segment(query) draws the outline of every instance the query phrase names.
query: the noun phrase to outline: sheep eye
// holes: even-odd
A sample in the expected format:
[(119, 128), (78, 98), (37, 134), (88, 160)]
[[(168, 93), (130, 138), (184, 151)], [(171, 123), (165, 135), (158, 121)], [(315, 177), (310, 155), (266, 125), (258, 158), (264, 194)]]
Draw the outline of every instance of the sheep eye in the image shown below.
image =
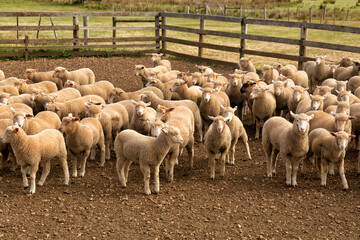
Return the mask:
[(8, 135), (11, 135), (11, 132), (8, 132)]

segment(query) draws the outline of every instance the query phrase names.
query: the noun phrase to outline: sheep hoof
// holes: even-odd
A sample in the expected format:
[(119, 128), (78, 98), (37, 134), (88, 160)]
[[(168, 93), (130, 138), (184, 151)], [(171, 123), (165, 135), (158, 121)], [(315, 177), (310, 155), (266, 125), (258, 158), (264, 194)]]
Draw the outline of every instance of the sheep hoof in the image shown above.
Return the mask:
[(24, 190), (26, 190), (28, 187), (29, 186), (24, 186)]
[(349, 189), (349, 187), (345, 187), (344, 186), (343, 191), (348, 191)]
[(149, 192), (145, 192), (146, 195), (151, 195), (151, 191), (147, 191)]
[(326, 184), (321, 184), (322, 187), (326, 187)]
[(38, 181), (37, 186), (43, 186), (44, 183), (40, 182), (39, 183)]

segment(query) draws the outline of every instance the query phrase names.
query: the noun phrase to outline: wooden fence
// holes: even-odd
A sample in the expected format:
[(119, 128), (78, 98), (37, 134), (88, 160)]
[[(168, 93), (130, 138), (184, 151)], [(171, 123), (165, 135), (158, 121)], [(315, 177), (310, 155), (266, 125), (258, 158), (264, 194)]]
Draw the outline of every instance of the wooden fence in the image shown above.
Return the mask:
[[(60, 53), (52, 50), (59, 50), (72, 49), (71, 54), (77, 56), (110, 54), (139, 53), (162, 53), (206, 63), (218, 64), (236, 67), (237, 63), (205, 58), (202, 53), (204, 48), (240, 54), (239, 58), (248, 55), (253, 55), (297, 61), (300, 69), (303, 62), (314, 59), (306, 56), (306, 48), (311, 47), (343, 51), (355, 53), (360, 53), (360, 47), (313, 41), (307, 40), (307, 31), (311, 29), (342, 32), (347, 33), (360, 34), (360, 28), (309, 23), (254, 19), (220, 16), (158, 12), (33, 12), (0, 12), (0, 17), (69, 17), (73, 18), (73, 24), (66, 26), (0, 26), (0, 31), (40, 31), (44, 30), (57, 31), (73, 31), (73, 38), (45, 39), (31, 39), (27, 36), (23, 39), (0, 39), (0, 51), (0, 57), (24, 56), (26, 58), (30, 56), (52, 56)], [(295, 39), (248, 34), (247, 29), (249, 24), (256, 25), (276, 26), (300, 29), (300, 37)], [(274, 43), (290, 44), (299, 49), (299, 54), (297, 55), (251, 50), (246, 47), (246, 40), (253, 40), (265, 42), (269, 44)], [(224, 23), (232, 23), (239, 24), (240, 32), (215, 31), (205, 29), (205, 21), (216, 21)], [(232, 38), (240, 43), (240, 47), (227, 46), (204, 42), (206, 35), (228, 38)], [(167, 24), (167, 18), (195, 19), (200, 21), (199, 28), (192, 28)], [(167, 43), (198, 47), (198, 52), (197, 56), (167, 49)], [(154, 36), (149, 36), (118, 38), (115, 31), (137, 31), (150, 30)], [(110, 17), (109, 26), (94, 27), (88, 26), (88, 17), (99, 17)], [(113, 32), (113, 37), (101, 38), (89, 38), (87, 33), (91, 30), (108, 30)], [(194, 40), (186, 40), (167, 36), (168, 31), (174, 31), (194, 34)], [(138, 26), (134, 27), (121, 27), (116, 25), (123, 22), (154, 23), (153, 27)], [(130, 20), (121, 20), (121, 17), (136, 16), (140, 18)], [(151, 42), (138, 44), (122, 44), (125, 42)], [(79, 17), (84, 17), (83, 26), (79, 26)], [(85, 30), (83, 39), (78, 35), (81, 30)], [(140, 17), (151, 17), (151, 20), (141, 20)], [(118, 50), (120, 49), (131, 49), (133, 50)], [(4, 48), (7, 52), (1, 52)], [(33, 51), (35, 50), (47, 50), (45, 51)], [(12, 44), (17, 46), (6, 46)], [(132, 49), (145, 48), (140, 50)]]

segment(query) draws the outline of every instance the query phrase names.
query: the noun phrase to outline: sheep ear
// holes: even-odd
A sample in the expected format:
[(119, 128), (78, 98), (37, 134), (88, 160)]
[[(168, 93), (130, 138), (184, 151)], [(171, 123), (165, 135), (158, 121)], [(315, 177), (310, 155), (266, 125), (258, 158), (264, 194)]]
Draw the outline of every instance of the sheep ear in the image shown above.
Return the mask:
[(221, 103), (220, 107), (223, 111), (225, 108)]
[(151, 125), (151, 127), (154, 127), (154, 122), (149, 121), (151, 120), (146, 120), (149, 125)]
[(176, 108), (169, 108), (165, 111), (168, 112), (170, 112), (174, 110)]
[(93, 104), (91, 104), (87, 102), (84, 103), (86, 107), (89, 107)]
[(349, 135), (349, 137), (354, 138), (356, 138), (356, 135)]
[(162, 132), (166, 133), (167, 135), (169, 131), (168, 130), (168, 125), (166, 125), (161, 129), (162, 131)]
[(148, 107), (151, 105), (151, 102), (147, 103), (146, 102), (145, 106)]
[(216, 120), (216, 117), (210, 116), (207, 117), (213, 121)]
[(353, 116), (349, 116), (348, 118), (349, 120), (353, 120), (357, 119), (357, 118)]
[(103, 104), (101, 104), (101, 109), (104, 109), (105, 107), (105, 105)]
[(29, 118), (34, 117), (32, 114), (26, 114), (25, 117)]
[(336, 116), (336, 113), (332, 112), (329, 113), (333, 116)]
[(138, 103), (136, 101), (132, 99), (131, 102), (135, 105)]
[(47, 95), (43, 92), (41, 92), (41, 95), (43, 96)]
[(296, 114), (291, 111), (290, 112), (291, 116), (295, 119), (296, 119)]
[(336, 89), (335, 92), (338, 94), (341, 92)]
[(236, 106), (233, 108), (234, 112), (237, 110), (238, 110), (238, 106)]
[(78, 117), (76, 117), (72, 120), (75, 121), (80, 121), (80, 118)]
[(309, 121), (314, 118), (314, 114), (312, 114), (308, 117), (308, 121)]
[(15, 133), (18, 133), (19, 132), (19, 128), (16, 122), (16, 127), (14, 129)]
[(335, 136), (337, 135), (333, 132), (331, 132), (329, 133), (333, 136)]
[(349, 103), (349, 105), (352, 105), (355, 101), (356, 100), (351, 100)]

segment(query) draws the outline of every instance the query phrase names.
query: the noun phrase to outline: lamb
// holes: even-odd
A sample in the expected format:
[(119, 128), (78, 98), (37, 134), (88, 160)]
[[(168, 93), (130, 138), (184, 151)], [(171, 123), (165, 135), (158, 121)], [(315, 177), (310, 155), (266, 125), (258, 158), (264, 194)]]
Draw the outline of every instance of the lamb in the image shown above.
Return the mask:
[(53, 78), (57, 78), (61, 80), (63, 84), (68, 80), (75, 81), (77, 84), (82, 85), (95, 83), (95, 77), (94, 73), (91, 69), (87, 68), (82, 68), (77, 70), (71, 71), (70, 72), (66, 69), (62, 67), (56, 67), (54, 71)]
[(92, 95), (97, 95), (101, 97), (106, 101), (108, 101), (108, 92), (114, 88), (113, 84), (110, 82), (105, 80), (103, 81), (96, 82), (92, 84), (84, 85), (80, 85), (78, 84), (74, 81), (67, 80), (64, 84), (65, 89), (66, 88), (73, 88), (78, 90), (81, 94), (81, 96)]
[(338, 101), (337, 98), (338, 97), (332, 94), (328, 94), (324, 96), (326, 97), (325, 98), (323, 104), (323, 109), (328, 109), (326, 108), (332, 105), (337, 105)]
[(266, 84), (271, 84), (273, 80), (274, 81), (277, 80), (278, 76), (279, 78), (279, 73), (276, 69), (269, 65), (264, 65), (262, 71), (264, 80), (265, 79)]
[(360, 88), (360, 76), (354, 76), (350, 78), (348, 84), (348, 90), (352, 92), (356, 92), (355, 91), (359, 86)]
[(0, 86), (0, 92), (5, 92), (11, 94), (13, 96), (17, 96), (19, 95), (19, 91), (16, 87), (10, 86)]
[(129, 128), (129, 116), (127, 111), (125, 107), (120, 103), (110, 104), (104, 105), (95, 103), (89, 103), (85, 103), (86, 107), (86, 117), (90, 117), (97, 118), (101, 124), (103, 129), (105, 145), (105, 159), (108, 160), (110, 159), (110, 150), (113, 146), (113, 142), (117, 134), (122, 130)]
[(333, 113), (329, 114), (321, 111), (310, 111), (305, 114), (309, 115), (313, 115), (313, 119), (310, 122), (310, 132), (315, 129), (320, 128), (324, 128), (332, 132), (343, 131), (347, 132), (351, 135), (351, 121), (349, 120), (353, 120), (357, 118), (352, 116), (351, 116), (341, 113)]
[(141, 94), (141, 101), (147, 103), (151, 102), (151, 107), (156, 108), (157, 108), (158, 105), (162, 105), (168, 107), (186, 106), (187, 107), (191, 110), (194, 116), (195, 126), (195, 130), (197, 133), (199, 137), (199, 141), (202, 142), (202, 135), (203, 137), (202, 130), (202, 122), (199, 108), (196, 103), (190, 100), (185, 100), (173, 101), (163, 100), (161, 99), (152, 92), (150, 91), (146, 91)]
[(67, 145), (69, 158), (73, 161), (72, 173), (72, 177), (78, 177), (77, 168), (78, 170), (77, 164), (78, 158), (80, 162), (80, 171), (79, 176), (84, 177), (85, 173), (85, 169), (86, 161), (91, 152), (90, 160), (95, 160), (96, 150), (97, 146), (101, 152), (100, 162), (99, 166), (104, 168), (105, 160), (105, 147), (103, 130), (100, 122), (95, 118), (86, 118), (80, 121), (79, 117), (73, 117), (71, 113), (69, 115), (63, 118), (60, 127), (60, 131), (65, 133), (66, 147)]
[(288, 111), (288, 103), (290, 98), (292, 98), (293, 94), (293, 89), (289, 87), (285, 87), (285, 83), (281, 81), (275, 81), (273, 82), (274, 88), (274, 93), (276, 101), (276, 115), (280, 115), (281, 110), (284, 110), (284, 114), (286, 114)]
[(282, 64), (278, 63), (275, 62), (272, 67), (274, 68), (280, 73), (282, 68), (287, 67), (291, 68), (293, 71), (298, 71), (298, 69), (296, 68), (297, 67), (291, 64), (286, 64), (284, 67)]
[(339, 101), (337, 105), (333, 105), (329, 106), (325, 109), (325, 112), (331, 114), (331, 112), (347, 114), (348, 115), (350, 115), (350, 103), (346, 101)]
[(194, 120), (192, 112), (186, 107), (181, 106), (174, 108), (168, 108), (163, 106), (159, 106), (156, 111), (158, 120), (154, 122), (149, 122), (151, 126), (151, 135), (157, 137), (160, 133), (162, 128), (166, 125), (177, 127), (180, 131), (180, 134), (183, 140), (183, 141), (179, 146), (175, 145), (169, 149), (169, 159), (165, 158), (165, 162), (166, 176), (170, 183), (173, 179), (174, 166), (177, 161), (178, 156), (182, 153), (183, 149), (186, 148), (188, 155), (188, 160), (191, 168), (193, 167), (194, 147)]
[(239, 138), (240, 138), (246, 150), (248, 157), (249, 160), (251, 160), (250, 148), (249, 147), (248, 140), (248, 136), (242, 122), (241, 121), (236, 115), (235, 117), (235, 111), (238, 109), (236, 105), (235, 108), (221, 106), (222, 114), (222, 115), (225, 119), (229, 119), (226, 122), (230, 130), (231, 134), (231, 140), (230, 153), (227, 158), (226, 162), (232, 165), (236, 164), (235, 163), (235, 148)]
[(129, 124), (130, 125), (132, 118), (133, 114), (134, 116), (135, 109), (135, 105), (133, 104), (133, 100), (124, 100), (116, 103), (119, 104), (125, 107), (126, 111), (128, 112)]
[[(32, 109), (28, 107), (28, 106), (24, 104), (18, 103), (19, 104), (5, 105), (9, 108), (2, 108), (1, 111), (0, 115), (0, 119), (13, 119), (14, 115), (14, 110), (21, 112), (25, 114), (31, 114), (32, 116), (33, 112)], [(19, 105), (18, 107), (15, 105)]]
[(225, 122), (230, 120), (229, 118), (225, 118), (222, 116), (213, 117), (211, 116), (207, 116), (214, 122), (210, 126), (205, 134), (204, 141), (206, 152), (209, 158), (210, 175), (210, 179), (215, 179), (215, 163), (216, 165), (215, 156), (219, 153), (220, 165), (220, 176), (224, 176), (225, 172), (225, 165), (226, 157), (230, 149), (231, 144), (232, 136), (230, 129)]
[(148, 70), (150, 77), (155, 77), (160, 80), (164, 83), (168, 82), (172, 80), (177, 79), (179, 72), (180, 71), (174, 70), (164, 73), (157, 69), (154, 70)]
[(0, 81), (0, 86), (9, 86), (13, 87), (18, 84), (20, 79), (19, 79), (15, 77), (10, 77), (8, 78), (7, 78), (3, 80)]
[(153, 87), (149, 86), (151, 87), (146, 87), (136, 91), (132, 92), (125, 92), (123, 89), (119, 88), (114, 88), (108, 92), (108, 102), (111, 103), (115, 103), (124, 100), (129, 100), (140, 101), (140, 94), (146, 91), (151, 91), (155, 94), (160, 98), (162, 99), (165, 97), (164, 96), (161, 90), (155, 87)]
[(187, 84), (190, 88), (193, 84), (192, 83), (192, 75), (188, 72), (179, 72), (177, 78), (177, 79), (181, 79), (185, 81), (187, 81)]
[(30, 100), (31, 96), (30, 94), (22, 94), (18, 96), (11, 96), (13, 95), (8, 93), (2, 92), (0, 92), (0, 103), (4, 104), (21, 103), (25, 104), (32, 108), (34, 107), (34, 105), (33, 101)]
[(337, 96), (338, 101), (345, 101), (349, 102), (352, 101), (354, 103), (360, 103), (360, 99), (351, 93), (352, 92), (346, 91), (340, 91), (342, 92), (337, 92), (338, 94), (338, 98)]
[(283, 118), (281, 117), (273, 117), (265, 122), (262, 132), (262, 143), (267, 161), (267, 176), (271, 178), (276, 171), (276, 160), (279, 153), (281, 158), (285, 162), (286, 170), (286, 185), (296, 187), (297, 185), (297, 174), (299, 163), (305, 158), (309, 148), (308, 138), (309, 126), (309, 122), (314, 116), (312, 115), (290, 113), (294, 120), (292, 124)]
[(358, 61), (353, 61), (353, 62), (352, 66), (345, 68), (347, 67), (340, 67), (336, 69), (334, 74), (334, 78), (338, 80), (348, 80), (352, 77), (354, 76), (358, 76), (360, 72), (360, 62)]
[(304, 100), (300, 101), (296, 109), (296, 114), (305, 113), (312, 110), (318, 110), (322, 111), (323, 109), (324, 96), (316, 95), (310, 95), (310, 99), (312, 100)]
[(308, 86), (308, 83), (309, 79), (307, 73), (304, 71), (295, 71), (291, 68), (289, 67), (285, 67), (279, 72), (285, 76), (289, 77), (293, 80), (296, 85), (299, 85), (305, 88), (309, 87)]
[(359, 88), (355, 90), (354, 95), (358, 98), (360, 98), (360, 88)]
[(197, 72), (191, 74), (192, 78), (192, 85), (194, 85), (201, 86), (207, 82), (207, 81), (203, 73)]
[(130, 128), (142, 134), (147, 135), (149, 134), (151, 129), (151, 125), (147, 122), (149, 121), (154, 122), (156, 117), (156, 112), (153, 108), (149, 107), (152, 103), (145, 103), (142, 101), (132, 101), (135, 106), (135, 111), (130, 124)]
[(331, 93), (332, 92), (334, 88), (332, 87), (326, 86), (328, 85), (324, 85), (322, 86), (316, 86), (315, 90), (313, 91), (313, 95), (319, 95), (324, 96)]
[(42, 72), (37, 72), (37, 69), (26, 69), (25, 72), (25, 78), (30, 80), (34, 83), (37, 83), (45, 81), (49, 81), (54, 82), (59, 90), (63, 88), (63, 83), (61, 79), (55, 78), (53, 77), (54, 73), (54, 71)]
[(213, 73), (213, 70), (208, 66), (199, 65), (195, 65), (198, 69), (200, 73), (205, 74), (209, 74)]
[(187, 81), (181, 80), (175, 80), (170, 88), (170, 91), (178, 93), (179, 95), (180, 100), (188, 99), (193, 101), (199, 105), (201, 101), (202, 93), (201, 87), (197, 86), (193, 86), (189, 88), (187, 84)]
[(239, 64), (240, 70), (246, 71), (249, 72), (255, 72), (256, 74), (256, 70), (253, 64), (252, 63), (250, 58), (249, 58), (244, 57), (240, 58)]
[(230, 101), (231, 106), (233, 107), (237, 106), (240, 112), (242, 112), (243, 106), (246, 98), (245, 94), (240, 91), (243, 85), (242, 83), (241, 76), (242, 75), (234, 74), (230, 74), (229, 84), (228, 84), (226, 89), (225, 92), (228, 96)]
[(170, 91), (171, 86), (178, 80), (172, 80), (168, 82), (164, 83), (158, 79), (151, 77), (150, 77), (147, 84), (146, 83), (145, 87), (155, 87), (161, 90), (163, 94), (164, 98), (162, 99), (167, 100), (172, 100), (170, 99), (177, 100), (179, 99), (179, 97), (178, 93)]
[[(3, 170), (5, 166), (7, 160), (9, 160), (10, 163), (11, 161), (11, 171), (15, 171), (17, 167), (16, 158), (15, 160), (13, 152), (10, 145), (11, 144), (1, 142), (0, 140), (0, 151), (1, 155), (0, 166), (0, 170)], [(5, 132), (6, 128), (13, 125), (13, 120), (11, 119), (0, 119), (0, 132), (3, 133)]]
[(19, 83), (20, 84), (16, 85), (16, 86), (20, 94), (26, 93), (31, 94), (33, 89), (35, 88), (43, 90), (45, 90), (45, 93), (50, 93), (58, 91), (56, 84), (54, 82), (46, 81), (33, 84), (28, 84), (27, 85), (26, 80), (21, 80), (20, 78)]
[(56, 102), (47, 104), (45, 107), (46, 112), (47, 111), (52, 111), (56, 113), (60, 118), (61, 119), (71, 113), (76, 117), (83, 118), (85, 117), (86, 109), (85, 103), (90, 101), (94, 101), (99, 103), (101, 104), (105, 104), (105, 102), (100, 96), (94, 95), (88, 95), (83, 97), (75, 99), (69, 100), (63, 103)]
[(311, 100), (310, 97), (309, 93), (307, 92), (308, 88), (304, 88), (300, 86), (295, 86), (290, 88), (294, 89), (293, 90), (293, 94), (292, 97), (289, 98), (287, 103), (289, 111), (296, 112), (296, 109), (300, 101), (305, 100)]
[[(303, 68), (304, 70), (308, 75), (308, 77), (310, 81), (310, 91), (312, 92), (314, 89), (316, 85), (321, 85), (323, 81), (329, 78), (333, 78), (334, 74), (335, 68), (331, 66), (325, 64), (325, 56), (323, 57), (316, 57), (316, 61), (309, 61), (305, 63)], [(341, 79), (336, 79), (339, 80)]]
[(0, 81), (5, 79), (5, 75), (3, 71), (1, 69), (0, 71)]
[(45, 108), (46, 104), (57, 102), (65, 102), (73, 99), (80, 98), (81, 96), (80, 92), (76, 89), (70, 88), (64, 88), (59, 91), (47, 94), (42, 90), (38, 90), (34, 89), (33, 91), (32, 98), (36, 105), (42, 106), (40, 108), (41, 112)]
[(339, 163), (339, 174), (341, 178), (343, 189), (345, 190), (349, 189), (347, 181), (345, 177), (344, 164), (344, 160), (348, 143), (350, 137), (355, 137), (354, 135), (350, 135), (346, 132), (342, 131), (334, 133), (327, 130), (323, 128), (319, 128), (312, 131), (309, 135), (309, 140), (310, 150), (308, 156), (309, 157), (314, 154), (316, 162), (318, 163), (318, 167), (320, 171), (321, 175), (321, 186), (326, 186), (327, 175), (329, 168), (329, 163), (332, 164)]
[(143, 65), (135, 65), (135, 76), (137, 77), (141, 77), (141, 80), (144, 86), (147, 82), (149, 77), (150, 77), (149, 70), (155, 71), (158, 70), (164, 73), (168, 72), (168, 69), (164, 66), (159, 66), (152, 68), (147, 68)]
[(246, 80), (251, 80), (256, 81), (260, 79), (258, 74), (255, 72), (250, 72), (237, 69), (235, 69), (234, 72), (234, 74), (244, 75), (243, 78), (243, 83)]
[(165, 126), (157, 138), (142, 135), (133, 130), (124, 130), (118, 134), (115, 140), (115, 150), (117, 158), (116, 167), (120, 182), (122, 187), (126, 187), (128, 177), (129, 167), (133, 160), (139, 164), (144, 177), (145, 194), (150, 196), (151, 192), (149, 184), (151, 168), (152, 166), (154, 169), (154, 178), (155, 186), (154, 190), (157, 194), (160, 190), (159, 173), (159, 169), (162, 162), (172, 146), (175, 144), (181, 144), (183, 140), (180, 134), (180, 130), (173, 126)]
[(38, 183), (39, 187), (43, 185), (50, 171), (50, 160), (55, 158), (59, 160), (62, 169), (64, 173), (64, 185), (68, 185), (69, 181), (69, 174), (67, 162), (67, 154), (64, 139), (61, 133), (57, 130), (51, 129), (47, 129), (35, 135), (28, 136), (23, 129), (16, 125), (7, 127), (1, 138), (2, 142), (6, 143), (10, 143), (15, 155), (17, 163), (21, 166), (21, 169), (23, 181), (23, 185), (26, 189), (28, 187), (27, 172), (27, 167), (30, 166), (30, 194), (34, 194), (36, 189), (35, 181), (40, 161), (43, 165), (43, 170), (42, 175)]
[(30, 114), (26, 114), (21, 111), (19, 112), (13, 109), (12, 110), (12, 111), (14, 115), (13, 120), (14, 124), (16, 124), (24, 130), (27, 135), (34, 135), (46, 129), (54, 129), (58, 130), (60, 126), (61, 122), (60, 119), (56, 113), (48, 111), (44, 111), (39, 113), (34, 117), (34, 116)]
[(229, 107), (230, 105), (230, 101), (226, 93), (222, 92), (215, 92), (213, 89), (209, 88), (202, 88), (202, 97), (201, 102), (199, 106), (201, 116), (203, 121), (204, 129), (206, 131), (211, 123), (212, 123), (212, 119), (211, 119), (207, 116), (215, 117), (220, 115), (221, 111), (221, 104), (225, 107)]
[(339, 65), (341, 67), (348, 67), (352, 66), (353, 62), (352, 62), (351, 58), (347, 57), (341, 57), (341, 60), (337, 62), (336, 61), (336, 65)]
[(336, 90), (338, 91), (342, 91), (346, 90), (346, 88), (348, 81), (337, 81), (337, 80), (333, 78), (328, 78), (330, 79), (326, 79), (322, 84), (324, 86), (328, 86), (333, 89), (331, 91), (332, 94), (336, 94)]
[(162, 58), (163, 54), (158, 54), (154, 53), (153, 52), (152, 57), (151, 59), (154, 63), (155, 68), (157, 66), (165, 66), (169, 72), (170, 70), (171, 72), (171, 65), (170, 61), (163, 59), (162, 61), (161, 56)]
[(258, 85), (256, 85), (253, 89), (249, 97), (253, 100), (252, 109), (253, 115), (255, 119), (256, 123), (256, 130), (255, 139), (259, 139), (260, 135), (260, 129), (264, 124), (266, 120), (274, 115), (276, 107), (276, 100), (274, 94), (268, 90), (268, 86), (264, 88)]

